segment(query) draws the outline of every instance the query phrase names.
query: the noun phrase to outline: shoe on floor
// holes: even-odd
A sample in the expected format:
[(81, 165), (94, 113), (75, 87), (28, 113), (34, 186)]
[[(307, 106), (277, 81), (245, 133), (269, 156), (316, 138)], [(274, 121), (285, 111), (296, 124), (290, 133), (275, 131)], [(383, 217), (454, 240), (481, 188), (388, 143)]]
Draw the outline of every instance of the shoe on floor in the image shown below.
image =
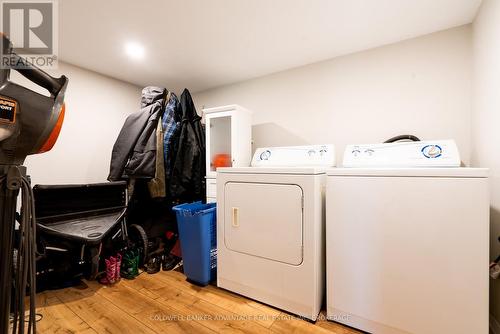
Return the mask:
[(164, 255), (162, 259), (162, 270), (165, 271), (169, 271), (175, 268), (177, 264), (181, 261), (181, 258), (171, 254), (166, 254), (168, 255)]
[(139, 275), (139, 271), (138, 267), (140, 260), (140, 252), (137, 250), (129, 250), (124, 253), (121, 264), (120, 268), (121, 272), (120, 276), (129, 279), (133, 279)]
[(148, 261), (145, 267), (148, 274), (154, 274), (159, 272), (161, 268), (161, 256), (159, 255), (155, 255), (157, 256), (151, 256)]
[(119, 252), (116, 257), (116, 268), (115, 281), (119, 281), (121, 278), (121, 270), (122, 256)]
[(105, 264), (106, 268), (105, 273), (107, 275), (98, 281), (102, 284), (109, 285), (116, 283), (116, 274), (117, 260), (115, 257), (111, 256), (109, 259), (105, 259)]

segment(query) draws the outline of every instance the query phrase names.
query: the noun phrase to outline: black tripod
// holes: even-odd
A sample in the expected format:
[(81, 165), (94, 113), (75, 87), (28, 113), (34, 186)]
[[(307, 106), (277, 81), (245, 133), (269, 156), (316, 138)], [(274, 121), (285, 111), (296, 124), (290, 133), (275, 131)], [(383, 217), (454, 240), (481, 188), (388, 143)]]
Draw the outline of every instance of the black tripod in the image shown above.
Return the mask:
[[(36, 257), (36, 226), (33, 197), (30, 183), (26, 175), (26, 167), (13, 165), (0, 165), (0, 210), (1, 214), (0, 229), (0, 333), (8, 333), (12, 321), (12, 333), (24, 333), (26, 328), (25, 311), (25, 299), (27, 290), (29, 289), (30, 305), (30, 310), (27, 323), (27, 333), (36, 333), (35, 309), (36, 273), (35, 263)], [(22, 191), (21, 209), (18, 229), (16, 231), (16, 215), (17, 199), (21, 189)]]

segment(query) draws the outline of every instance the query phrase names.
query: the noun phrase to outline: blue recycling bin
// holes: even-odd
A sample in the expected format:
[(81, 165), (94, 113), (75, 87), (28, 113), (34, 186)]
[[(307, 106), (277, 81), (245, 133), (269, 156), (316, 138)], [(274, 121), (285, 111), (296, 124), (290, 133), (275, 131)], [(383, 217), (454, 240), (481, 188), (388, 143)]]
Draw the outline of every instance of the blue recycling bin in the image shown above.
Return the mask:
[(184, 273), (189, 280), (202, 285), (206, 285), (216, 277), (217, 250), (216, 235), (216, 203), (210, 203), (204, 204), (201, 202), (195, 202), (178, 205), (172, 208), (176, 214), (183, 261)]

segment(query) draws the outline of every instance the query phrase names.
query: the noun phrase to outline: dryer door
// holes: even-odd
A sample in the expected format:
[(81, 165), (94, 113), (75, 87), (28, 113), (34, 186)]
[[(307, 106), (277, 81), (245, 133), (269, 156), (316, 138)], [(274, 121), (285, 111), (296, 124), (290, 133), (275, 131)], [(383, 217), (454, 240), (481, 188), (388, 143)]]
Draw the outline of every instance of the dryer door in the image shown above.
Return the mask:
[(226, 247), (233, 251), (293, 265), (301, 265), (303, 258), (303, 191), (298, 185), (282, 184), (250, 183), (229, 182), (225, 185), (224, 232), (224, 242)]

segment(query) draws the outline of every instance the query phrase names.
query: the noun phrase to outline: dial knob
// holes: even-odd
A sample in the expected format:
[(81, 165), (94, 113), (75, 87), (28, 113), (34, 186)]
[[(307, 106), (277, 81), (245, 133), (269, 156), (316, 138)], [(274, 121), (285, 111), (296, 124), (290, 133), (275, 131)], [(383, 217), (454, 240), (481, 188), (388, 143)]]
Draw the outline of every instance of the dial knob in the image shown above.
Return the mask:
[(370, 156), (373, 155), (374, 151), (373, 149), (367, 149), (363, 152)]
[(269, 160), (270, 156), (271, 156), (271, 152), (270, 150), (267, 150), (263, 151), (260, 155), (260, 160)]
[(423, 147), (421, 151), (423, 155), (427, 158), (437, 158), (441, 156), (442, 154), (442, 148), (438, 145), (427, 145)]

